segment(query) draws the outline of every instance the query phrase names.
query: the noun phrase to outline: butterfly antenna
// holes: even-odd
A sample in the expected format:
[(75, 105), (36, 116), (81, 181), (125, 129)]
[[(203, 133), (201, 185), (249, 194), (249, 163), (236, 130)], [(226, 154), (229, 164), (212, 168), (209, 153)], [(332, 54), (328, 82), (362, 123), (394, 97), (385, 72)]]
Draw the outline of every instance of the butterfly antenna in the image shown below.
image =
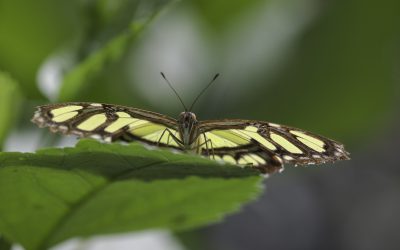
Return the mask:
[(181, 98), (177, 92), (173, 87), (166, 77), (163, 72), (160, 72), (161, 76), (162, 76), (169, 86), (174, 92), (180, 101), (184, 108), (187, 113), (188, 110), (185, 105)]
[(193, 107), (202, 94), (207, 90), (218, 77), (219, 75), (219, 73), (217, 73), (209, 83), (199, 94), (195, 99), (191, 106), (190, 107), (189, 111), (191, 111)]

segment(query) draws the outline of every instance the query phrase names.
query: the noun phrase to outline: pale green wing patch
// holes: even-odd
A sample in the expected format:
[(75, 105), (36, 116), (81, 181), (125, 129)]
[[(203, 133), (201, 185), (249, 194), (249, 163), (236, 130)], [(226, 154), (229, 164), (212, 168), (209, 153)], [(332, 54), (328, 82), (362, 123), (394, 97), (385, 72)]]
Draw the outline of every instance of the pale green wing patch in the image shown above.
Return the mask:
[(128, 113), (124, 112), (116, 112), (117, 117), (118, 116), (117, 120), (114, 121), (106, 127), (105, 127), (104, 131), (108, 133), (114, 133), (133, 123), (140, 121), (140, 119), (138, 119), (131, 117)]
[(306, 134), (306, 133), (299, 131), (291, 130), (290, 133), (298, 137), (297, 138), (297, 139), (304, 144), (314, 150), (320, 153), (325, 152), (324, 145), (325, 147), (325, 145), (324, 141)]
[(287, 151), (292, 154), (303, 154), (303, 152), (300, 148), (296, 146), (287, 139), (284, 137), (273, 132), (270, 132), (270, 137), (274, 142), (278, 144)]
[(96, 114), (89, 117), (83, 121), (77, 124), (77, 128), (84, 131), (93, 131), (100, 126), (106, 123), (107, 122), (107, 118), (105, 114)]
[(265, 147), (271, 150), (276, 150), (276, 147), (268, 140), (257, 133), (257, 128), (253, 126), (248, 126), (243, 129), (237, 129), (217, 130), (213, 130), (209, 132), (205, 132), (205, 137), (210, 140), (214, 147), (235, 147), (251, 143), (252, 139), (258, 142)]
[(263, 172), (270, 173), (278, 171), (282, 166), (282, 160), (271, 152), (278, 149), (269, 139), (267, 139), (257, 132), (258, 128), (253, 126), (244, 126), (243, 129), (235, 128), (225, 129), (227, 130), (219, 129), (211, 130), (202, 134), (199, 138), (198, 144), (201, 145), (201, 153), (208, 156), (213, 159), (235, 164), (257, 168)]
[(140, 120), (135, 122), (134, 122), (129, 125), (129, 133), (140, 140), (147, 142), (147, 143), (152, 144), (159, 146), (170, 146), (180, 148), (180, 144), (177, 143), (181, 140), (179, 134), (176, 130), (167, 127), (162, 125), (147, 121)]
[(74, 111), (80, 110), (84, 107), (83, 106), (73, 105), (68, 105), (70, 106), (66, 106), (58, 108), (57, 108), (50, 110), (50, 113), (55, 117)]
[(50, 114), (52, 115), (52, 121), (60, 123), (61, 122), (65, 122), (71, 119), (79, 114), (78, 110), (84, 109), (83, 108), (83, 106), (73, 105), (69, 106), (68, 106), (57, 108), (50, 110)]

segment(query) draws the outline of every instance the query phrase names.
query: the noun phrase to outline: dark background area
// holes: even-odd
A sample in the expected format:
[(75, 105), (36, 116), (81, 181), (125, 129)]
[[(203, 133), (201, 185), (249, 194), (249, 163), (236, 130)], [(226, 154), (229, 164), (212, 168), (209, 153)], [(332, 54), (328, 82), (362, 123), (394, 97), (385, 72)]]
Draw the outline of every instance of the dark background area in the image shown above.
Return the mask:
[(89, 101), (122, 104), (167, 114), (174, 117), (183, 110), (179, 102), (158, 73), (163, 70), (186, 102), (190, 103), (216, 72), (222, 73), (217, 82), (199, 101), (194, 110), (200, 119), (238, 118), (263, 120), (294, 126), (321, 134), (344, 143), (353, 160), (330, 165), (295, 168), (287, 165), (285, 172), (266, 178), (266, 190), (259, 200), (244, 207), (243, 212), (227, 217), (223, 222), (176, 236), (190, 249), (399, 249), (400, 215), (400, 167), (398, 156), (400, 145), (400, 101), (400, 0), (373, 1), (353, 0), (288, 0), (178, 1), (169, 5), (136, 36), (111, 47), (112, 57), (101, 53), (102, 49), (131, 30), (168, 1), (100, 0), (75, 0), (71, 1), (51, 0), (0, 0), (0, 72), (8, 77), (0, 77), (0, 141), (3, 151), (31, 151), (44, 146), (61, 146), (74, 144), (76, 140), (56, 137), (37, 129), (29, 121), (36, 105), (61, 101)]

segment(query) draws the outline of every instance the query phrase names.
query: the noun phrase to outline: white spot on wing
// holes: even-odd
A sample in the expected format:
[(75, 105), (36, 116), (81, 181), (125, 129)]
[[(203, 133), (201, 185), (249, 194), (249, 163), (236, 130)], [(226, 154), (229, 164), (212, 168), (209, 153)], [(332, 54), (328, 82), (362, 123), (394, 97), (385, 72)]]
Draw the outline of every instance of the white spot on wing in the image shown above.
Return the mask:
[(294, 160), (294, 158), (288, 155), (284, 155), (283, 158), (283, 159), (288, 160)]
[(58, 127), (59, 131), (63, 133), (66, 133), (68, 131), (68, 127), (64, 125), (62, 125)]
[(268, 123), (269, 126), (274, 127), (280, 128), (281, 126), (281, 125), (273, 123)]
[(334, 152), (334, 155), (338, 157), (342, 155), (340, 152)]
[(97, 134), (92, 134), (94, 135), (89, 136), (94, 139), (100, 140), (103, 138), (101, 136)]

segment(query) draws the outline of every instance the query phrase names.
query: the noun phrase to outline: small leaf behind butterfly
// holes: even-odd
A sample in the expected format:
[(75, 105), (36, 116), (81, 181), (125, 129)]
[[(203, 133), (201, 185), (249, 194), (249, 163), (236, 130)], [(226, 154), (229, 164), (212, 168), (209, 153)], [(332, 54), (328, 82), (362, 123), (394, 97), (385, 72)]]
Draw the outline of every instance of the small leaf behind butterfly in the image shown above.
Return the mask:
[(19, 88), (17, 82), (13, 79), (6, 73), (0, 71), (0, 150), (1, 150), (3, 143), (12, 127), (15, 121), (20, 105), (21, 101), (21, 97)]

